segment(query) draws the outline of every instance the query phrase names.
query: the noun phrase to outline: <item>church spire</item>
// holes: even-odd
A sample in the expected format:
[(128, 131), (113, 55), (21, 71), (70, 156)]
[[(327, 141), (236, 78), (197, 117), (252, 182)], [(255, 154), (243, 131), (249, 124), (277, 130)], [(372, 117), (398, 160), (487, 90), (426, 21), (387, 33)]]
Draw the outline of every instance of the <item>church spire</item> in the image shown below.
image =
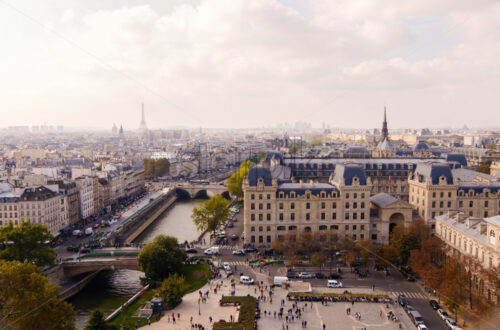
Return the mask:
[(381, 141), (388, 139), (389, 136), (388, 131), (386, 115), (386, 107), (384, 104), (384, 118), (381, 135)]

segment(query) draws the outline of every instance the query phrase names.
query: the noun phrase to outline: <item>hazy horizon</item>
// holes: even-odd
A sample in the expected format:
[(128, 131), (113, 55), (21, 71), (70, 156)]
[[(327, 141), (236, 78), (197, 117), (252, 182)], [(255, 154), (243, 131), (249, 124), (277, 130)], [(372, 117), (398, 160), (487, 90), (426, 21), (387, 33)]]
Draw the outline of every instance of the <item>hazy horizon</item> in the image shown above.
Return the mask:
[(1, 0), (0, 5), (0, 34), (3, 42), (0, 80), (2, 127), (28, 125), (63, 125), (67, 128), (88, 127), (105, 130), (122, 123), (126, 131), (139, 128), (141, 103), (145, 103), (146, 119), (149, 128), (181, 127), (271, 129), (279, 123), (310, 122), (315, 129), (325, 125), (337, 128), (365, 129), (380, 128), (386, 104), (390, 129), (407, 128), (492, 128), (500, 121), (499, 101), (495, 94), (500, 82), (500, 33), (500, 3), (492, 0), (395, 1), (259, 0), (182, 1), (96, 0), (49, 0), (45, 1)]

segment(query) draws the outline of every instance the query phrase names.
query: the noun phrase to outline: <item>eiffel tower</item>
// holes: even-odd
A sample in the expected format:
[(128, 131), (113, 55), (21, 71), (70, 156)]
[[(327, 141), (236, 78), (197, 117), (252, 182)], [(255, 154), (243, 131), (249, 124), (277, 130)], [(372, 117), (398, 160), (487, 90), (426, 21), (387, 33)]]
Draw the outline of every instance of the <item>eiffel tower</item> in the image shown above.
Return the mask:
[(145, 119), (144, 106), (143, 102), (142, 105), (142, 115), (140, 124), (139, 129), (139, 130), (143, 131), (147, 131), (148, 130)]

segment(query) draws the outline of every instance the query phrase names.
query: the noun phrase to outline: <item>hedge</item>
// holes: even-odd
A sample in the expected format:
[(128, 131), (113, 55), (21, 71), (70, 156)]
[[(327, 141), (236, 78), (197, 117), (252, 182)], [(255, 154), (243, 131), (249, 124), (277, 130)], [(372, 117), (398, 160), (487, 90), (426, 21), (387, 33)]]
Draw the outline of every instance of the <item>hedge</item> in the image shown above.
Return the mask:
[(319, 293), (321, 292), (315, 293), (295, 292), (291, 292), (286, 296), (293, 297), (306, 297), (310, 296), (311, 297), (361, 297), (370, 298), (385, 299), (389, 299), (389, 295), (380, 294), (376, 294), (354, 293), (337, 293), (325, 292)]
[(257, 306), (256, 303), (256, 298), (251, 296), (223, 296), (220, 301), (221, 305), (227, 303), (240, 303), (240, 308), (238, 322), (214, 323), (213, 330), (253, 330), (255, 326), (255, 314)]

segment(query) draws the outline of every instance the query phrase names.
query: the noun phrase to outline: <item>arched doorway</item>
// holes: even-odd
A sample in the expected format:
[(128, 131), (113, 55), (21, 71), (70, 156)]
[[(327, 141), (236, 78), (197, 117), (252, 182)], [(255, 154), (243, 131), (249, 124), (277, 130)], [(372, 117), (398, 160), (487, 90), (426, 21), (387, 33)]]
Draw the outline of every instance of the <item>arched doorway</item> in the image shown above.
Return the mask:
[(401, 227), (400, 228), (404, 227), (404, 215), (398, 212), (391, 215), (389, 219), (389, 238), (391, 238), (391, 236), (393, 229), (397, 226)]

